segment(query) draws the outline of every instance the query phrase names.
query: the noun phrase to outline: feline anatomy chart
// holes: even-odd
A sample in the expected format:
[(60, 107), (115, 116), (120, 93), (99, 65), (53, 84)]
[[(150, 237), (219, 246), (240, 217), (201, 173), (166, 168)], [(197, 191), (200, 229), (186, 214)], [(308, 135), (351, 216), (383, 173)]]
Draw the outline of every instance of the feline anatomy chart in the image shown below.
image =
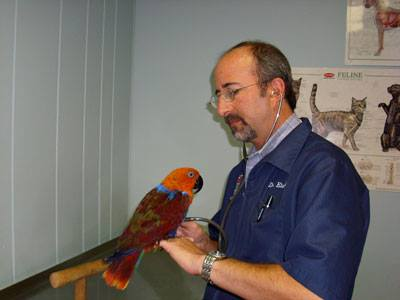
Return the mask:
[[(387, 116), (384, 107), (388, 108), (391, 100), (394, 96), (388, 92), (388, 87), (400, 85), (400, 70), (394, 69), (375, 69), (371, 70), (359, 69), (331, 68), (293, 68), (293, 79), (302, 78), (297, 104), (296, 113), (299, 117), (307, 117), (313, 124), (313, 131), (319, 134), (343, 149), (349, 155), (360, 174), (370, 189), (400, 191), (400, 152), (392, 141), (394, 136), (398, 136), (397, 131), (389, 130)], [(386, 131), (392, 133), (389, 139), (391, 147), (386, 147), (384, 152), (381, 141), (384, 131), (386, 123)], [(319, 113), (311, 111), (313, 105), (317, 107)], [(391, 93), (398, 89), (390, 88)]]

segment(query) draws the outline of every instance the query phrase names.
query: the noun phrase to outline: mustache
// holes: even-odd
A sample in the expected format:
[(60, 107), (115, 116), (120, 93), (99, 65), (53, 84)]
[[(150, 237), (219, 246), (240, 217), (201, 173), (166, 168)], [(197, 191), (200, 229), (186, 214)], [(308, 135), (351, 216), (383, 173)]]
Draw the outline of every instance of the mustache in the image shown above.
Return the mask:
[(245, 125), (247, 125), (247, 122), (242, 118), (238, 115), (234, 114), (230, 114), (232, 115), (229, 115), (225, 117), (224, 118), (226, 124), (230, 125), (231, 122), (236, 121), (240, 121)]

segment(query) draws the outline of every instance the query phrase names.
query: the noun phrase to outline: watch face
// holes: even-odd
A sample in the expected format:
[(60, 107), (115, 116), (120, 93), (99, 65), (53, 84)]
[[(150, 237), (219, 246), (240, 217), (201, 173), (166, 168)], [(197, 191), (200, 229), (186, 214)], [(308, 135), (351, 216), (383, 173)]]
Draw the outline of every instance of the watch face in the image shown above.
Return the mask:
[(217, 250), (215, 251), (213, 251), (209, 253), (211, 255), (218, 259), (222, 259), (227, 257), (226, 256), (224, 253)]

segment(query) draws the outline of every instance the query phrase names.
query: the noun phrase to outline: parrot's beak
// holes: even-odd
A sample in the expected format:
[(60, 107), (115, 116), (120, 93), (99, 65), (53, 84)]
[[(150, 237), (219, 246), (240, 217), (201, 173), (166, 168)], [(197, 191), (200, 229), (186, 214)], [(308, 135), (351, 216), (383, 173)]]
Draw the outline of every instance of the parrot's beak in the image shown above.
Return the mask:
[(195, 194), (199, 192), (202, 188), (203, 184), (203, 180), (201, 176), (200, 175), (197, 179), (193, 188), (193, 193)]

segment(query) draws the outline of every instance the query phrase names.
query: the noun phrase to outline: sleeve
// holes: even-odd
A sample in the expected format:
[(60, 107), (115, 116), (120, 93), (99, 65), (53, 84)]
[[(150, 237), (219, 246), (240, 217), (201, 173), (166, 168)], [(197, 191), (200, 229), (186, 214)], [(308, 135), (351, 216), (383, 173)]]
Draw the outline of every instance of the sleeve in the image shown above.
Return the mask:
[(303, 173), (302, 179), (299, 179), (294, 228), (288, 242), (282, 267), (293, 277), (306, 287), (324, 299), (351, 299), (356, 274), (359, 266), (369, 224), (369, 195), (368, 191), (349, 159), (325, 159), (313, 167), (311, 172)]

